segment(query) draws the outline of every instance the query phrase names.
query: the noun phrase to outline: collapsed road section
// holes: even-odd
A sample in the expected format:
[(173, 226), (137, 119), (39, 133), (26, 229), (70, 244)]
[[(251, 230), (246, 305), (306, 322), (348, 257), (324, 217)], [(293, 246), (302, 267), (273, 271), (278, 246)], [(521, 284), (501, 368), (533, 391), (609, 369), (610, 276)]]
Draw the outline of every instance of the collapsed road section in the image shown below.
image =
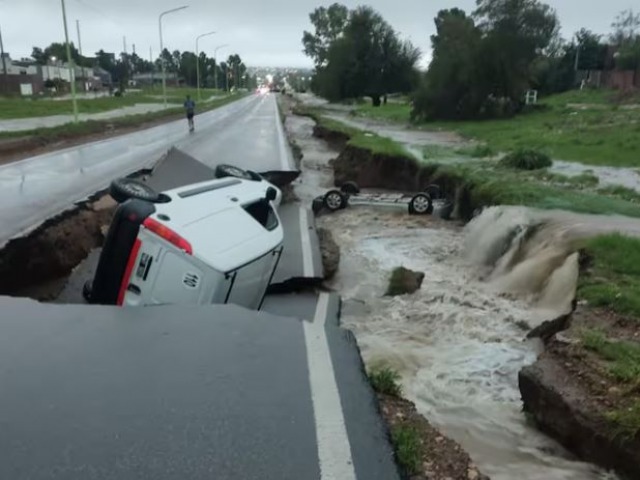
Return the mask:
[[(116, 203), (106, 197), (93, 200), (39, 228), (29, 236), (12, 242), (15, 259), (27, 259), (34, 245), (49, 252), (73, 244), (73, 222), (85, 223), (89, 238), (74, 258), (90, 253), (67, 277), (75, 259), (49, 272), (63, 287), (54, 306), (27, 299), (0, 297), (1, 363), (12, 367), (0, 370), (0, 385), (6, 394), (0, 400), (0, 422), (7, 427), (0, 432), (0, 478), (61, 479), (210, 478), (213, 473), (218, 479), (299, 479), (392, 480), (400, 478), (391, 446), (353, 336), (340, 327), (340, 299), (335, 295), (314, 292), (323, 275), (313, 215), (299, 204), (285, 203), (278, 209), (285, 237), (284, 252), (273, 283), (280, 288), (266, 295), (260, 312), (231, 305), (162, 305), (134, 308), (85, 304), (80, 287), (93, 275)], [(146, 185), (164, 189), (179, 183), (205, 180), (216, 171), (178, 150), (171, 150), (157, 168), (138, 178)], [(5, 272), (9, 279), (21, 262), (14, 260)], [(33, 267), (32, 278), (38, 284), (38, 268)], [(181, 177), (163, 174), (180, 171)], [(101, 216), (93, 215), (100, 206)]]

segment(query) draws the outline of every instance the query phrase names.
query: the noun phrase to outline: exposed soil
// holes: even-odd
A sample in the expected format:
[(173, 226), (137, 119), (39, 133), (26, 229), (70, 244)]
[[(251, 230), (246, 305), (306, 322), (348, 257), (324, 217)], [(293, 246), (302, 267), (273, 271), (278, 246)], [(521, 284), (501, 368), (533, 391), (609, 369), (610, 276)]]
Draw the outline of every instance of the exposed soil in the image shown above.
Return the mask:
[(619, 427), (606, 415), (610, 412), (624, 410), (640, 399), (640, 384), (626, 384), (618, 381), (609, 374), (606, 362), (603, 358), (585, 348), (582, 339), (585, 329), (597, 329), (609, 338), (638, 342), (640, 338), (640, 322), (608, 311), (580, 306), (572, 316), (569, 328), (552, 338), (546, 345), (546, 350), (535, 364), (522, 370), (519, 376), (519, 382), (525, 409), (532, 417), (540, 429), (557, 439), (570, 450), (582, 458), (617, 471), (631, 479), (640, 478), (640, 433), (631, 438), (627, 435), (621, 435)]
[(101, 245), (103, 241), (104, 226), (109, 225), (117, 204), (107, 193), (93, 200), (50, 220), (27, 236), (10, 241), (0, 252), (0, 295), (24, 296), (43, 301), (53, 300), (63, 289), (68, 275), (89, 253), (92, 249)]
[(338, 270), (340, 261), (340, 249), (337, 243), (336, 243), (330, 230), (325, 228), (317, 228), (316, 231), (318, 236), (322, 259), (324, 275), (324, 280), (329, 280), (333, 278)]
[(423, 416), (418, 413), (414, 404), (407, 400), (383, 394), (378, 394), (379, 403), (382, 414), (390, 430), (404, 425), (416, 429), (420, 436), (421, 459), (421, 466), (420, 471), (410, 476), (410, 480), (488, 480), (489, 477), (482, 475), (472, 462), (467, 453), (454, 441), (444, 436), (429, 423)]

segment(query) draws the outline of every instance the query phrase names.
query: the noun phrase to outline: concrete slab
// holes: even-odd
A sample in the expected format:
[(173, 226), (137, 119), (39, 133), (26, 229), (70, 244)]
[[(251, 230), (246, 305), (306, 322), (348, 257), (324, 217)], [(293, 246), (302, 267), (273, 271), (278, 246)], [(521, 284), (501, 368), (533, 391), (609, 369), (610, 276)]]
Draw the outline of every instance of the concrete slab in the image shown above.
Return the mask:
[(279, 212), (284, 230), (284, 251), (277, 270), (271, 283), (276, 285), (299, 279), (305, 279), (318, 280), (323, 278), (323, 270), (318, 238), (315, 226), (315, 218), (309, 209), (297, 203), (281, 205)]
[(0, 388), (0, 452), (0, 478), (43, 480), (211, 479), (344, 480), (399, 480), (387, 438), (374, 407), (374, 397), (365, 379), (354, 338), (329, 322), (330, 298), (322, 293), (314, 318), (307, 322), (230, 306), (165, 306), (145, 308), (44, 305), (32, 301), (0, 297)]
[(156, 164), (146, 182), (157, 191), (164, 191), (199, 182), (215, 179), (215, 170), (173, 146)]

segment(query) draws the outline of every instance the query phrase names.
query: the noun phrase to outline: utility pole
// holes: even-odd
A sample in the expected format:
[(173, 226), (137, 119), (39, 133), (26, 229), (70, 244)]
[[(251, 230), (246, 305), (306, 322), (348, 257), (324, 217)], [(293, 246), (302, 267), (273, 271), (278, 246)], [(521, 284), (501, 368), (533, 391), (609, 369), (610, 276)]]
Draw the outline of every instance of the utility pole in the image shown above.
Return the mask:
[(126, 36), (123, 36), (123, 51), (126, 56), (127, 53), (127, 49)]
[(176, 8), (162, 12), (159, 16), (159, 26), (160, 48), (160, 56), (162, 71), (162, 79), (163, 101), (165, 109), (167, 105), (166, 90), (166, 71), (165, 64), (163, 56), (164, 49), (163, 45), (162, 26), (162, 19), (164, 15), (181, 10), (189, 7), (187, 6), (182, 6), (177, 8)]
[(78, 124), (78, 108), (76, 96), (75, 75), (75, 65), (72, 58), (69, 40), (66, 12), (65, 4), (65, 0), (61, 0), (62, 11), (66, 45), (67, 58), (70, 70), (70, 81), (72, 100), (73, 109), (74, 117), (74, 122)]
[(228, 46), (228, 44), (224, 44), (222, 45), (216, 46), (214, 50), (214, 65), (215, 63), (214, 72), (214, 88), (218, 90), (218, 78), (217, 73), (218, 69), (217, 56), (217, 51), (220, 49)]
[[(82, 56), (81, 36), (80, 29), (80, 24), (79, 20), (76, 20), (77, 33), (78, 41), (78, 51), (81, 58)], [(84, 90), (87, 91), (87, 86), (88, 88), (86, 74), (84, 66), (82, 66), (82, 74), (84, 86)]]
[[(0, 55), (2, 59), (3, 76), (4, 80), (5, 88), (7, 88), (8, 82), (8, 74), (5, 56), (4, 54), (4, 50), (1, 31), (0, 29)], [(3, 92), (6, 93), (8, 92)]]
[(196, 65), (197, 87), (197, 97), (198, 101), (201, 101), (200, 88), (200, 70), (199, 47), (199, 39), (206, 36), (212, 35), (216, 33), (215, 30), (207, 33), (202, 34), (196, 37)]
[(154, 90), (155, 85), (154, 84), (154, 76), (155, 66), (153, 61), (152, 48), (150, 45), (149, 50), (149, 59), (151, 66), (151, 86)]

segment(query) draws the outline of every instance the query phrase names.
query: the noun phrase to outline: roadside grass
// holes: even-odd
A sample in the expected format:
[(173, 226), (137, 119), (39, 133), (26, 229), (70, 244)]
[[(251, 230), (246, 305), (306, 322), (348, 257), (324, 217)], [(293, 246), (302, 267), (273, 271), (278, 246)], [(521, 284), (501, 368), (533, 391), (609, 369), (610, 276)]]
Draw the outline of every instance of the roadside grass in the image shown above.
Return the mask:
[(472, 158), (486, 158), (495, 156), (496, 153), (490, 146), (482, 144), (484, 145), (477, 145), (473, 147), (468, 147), (457, 149), (456, 152), (457, 153), (464, 156), (468, 156)]
[(608, 308), (618, 313), (631, 315), (640, 319), (640, 239), (628, 237), (618, 234), (611, 234), (597, 237), (584, 241), (583, 247), (591, 260), (591, 264), (587, 272), (581, 275), (578, 290), (579, 294), (592, 306)]
[(519, 149), (506, 155), (500, 161), (500, 166), (522, 170), (538, 170), (551, 167), (553, 163), (550, 157), (542, 152), (531, 149)]
[[(177, 107), (144, 114), (130, 115), (107, 120), (95, 120), (83, 121), (76, 124), (71, 123), (49, 128), (40, 128), (26, 131), (8, 132), (0, 132), (0, 139), (5, 138), (36, 137), (40, 139), (44, 142), (48, 142), (71, 138), (79, 137), (96, 133), (102, 133), (109, 130), (115, 129), (132, 127), (146, 123), (164, 119), (178, 118), (183, 112), (182, 107)], [(241, 98), (243, 95), (231, 95), (231, 96), (211, 101), (204, 104), (198, 109), (199, 114), (225, 105)]]
[[(57, 115), (72, 114), (72, 100), (55, 100), (48, 98), (35, 99), (27, 98), (12, 98), (0, 97), (0, 119), (15, 119)], [(87, 114), (98, 113), (143, 103), (162, 103), (162, 92), (159, 87), (154, 90), (148, 89), (138, 92), (126, 92), (122, 97), (99, 97), (88, 99), (77, 99), (79, 113)], [(189, 94), (196, 99), (196, 89), (190, 88), (169, 88), (167, 92), (167, 102), (181, 104), (184, 100), (185, 96)], [(201, 89), (201, 96), (204, 101), (214, 95), (220, 94), (220, 91), (213, 89)]]
[[(640, 108), (626, 108), (614, 102), (617, 98), (616, 92), (598, 90), (570, 91), (541, 99), (540, 103), (549, 107), (504, 120), (429, 122), (422, 124), (422, 128), (454, 131), (466, 137), (482, 141), (495, 151), (511, 151), (523, 148), (545, 149), (553, 158), (577, 161), (587, 164), (614, 166), (638, 166), (640, 154)], [(390, 104), (379, 107), (361, 106), (357, 108), (357, 113), (365, 117), (409, 123), (411, 109), (409, 104)], [(627, 103), (640, 102), (640, 95), (626, 98)]]
[(616, 433), (624, 439), (627, 440), (633, 440), (640, 432), (640, 400), (636, 400), (630, 407), (614, 410), (608, 413), (607, 417), (616, 424), (618, 428)]
[[(629, 393), (640, 387), (640, 344), (626, 341), (609, 340), (602, 332), (595, 330), (588, 330), (583, 333), (582, 340), (585, 348), (595, 353), (607, 362), (609, 374), (617, 380), (630, 385)], [(606, 413), (607, 418), (616, 424), (616, 435), (626, 440), (633, 439), (640, 431), (640, 400), (636, 399), (629, 404)]]
[(366, 117), (402, 123), (410, 123), (410, 107), (408, 103), (393, 102), (393, 103), (390, 102), (385, 105), (381, 105), (380, 107), (374, 107), (370, 104), (357, 105), (356, 114)]
[(401, 424), (392, 428), (391, 437), (397, 461), (404, 469), (408, 475), (414, 475), (420, 471), (422, 461), (420, 436), (416, 428), (406, 424)]
[(636, 203), (640, 203), (640, 193), (632, 189), (626, 187), (620, 186), (609, 186), (598, 189), (598, 192), (605, 195), (621, 198), (628, 201)]
[(389, 367), (383, 366), (379, 366), (370, 370), (368, 376), (373, 389), (379, 393), (396, 397), (400, 397), (402, 393), (402, 389), (400, 383), (399, 384), (400, 377), (399, 373)]
[(370, 132), (351, 127), (341, 122), (324, 117), (316, 109), (298, 109), (294, 110), (296, 114), (309, 116), (314, 119), (316, 123), (324, 127), (329, 130), (342, 133), (349, 137), (348, 144), (355, 147), (369, 150), (376, 154), (381, 154), (396, 157), (410, 157), (406, 149), (396, 142), (388, 138), (380, 136)]

